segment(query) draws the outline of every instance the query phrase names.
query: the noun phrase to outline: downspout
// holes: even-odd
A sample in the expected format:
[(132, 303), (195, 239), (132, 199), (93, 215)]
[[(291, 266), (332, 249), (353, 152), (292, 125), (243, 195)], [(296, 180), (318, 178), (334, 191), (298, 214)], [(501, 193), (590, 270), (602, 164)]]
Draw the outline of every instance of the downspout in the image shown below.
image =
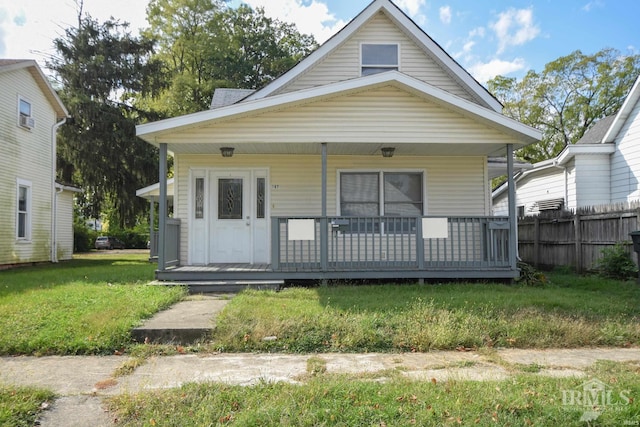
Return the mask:
[(512, 271), (518, 273), (517, 266), (518, 249), (517, 234), (517, 220), (515, 188), (515, 183), (513, 174), (514, 170), (514, 156), (513, 144), (506, 144), (507, 154), (507, 168), (508, 190), (508, 206), (509, 228), (509, 238), (508, 242), (509, 258)]
[(57, 250), (57, 195), (58, 193), (55, 187), (57, 168), (57, 131), (59, 127), (66, 123), (67, 118), (64, 118), (52, 126), (52, 171), (51, 184), (52, 196), (51, 205), (52, 209), (51, 220), (51, 236), (50, 259), (52, 263), (58, 263)]

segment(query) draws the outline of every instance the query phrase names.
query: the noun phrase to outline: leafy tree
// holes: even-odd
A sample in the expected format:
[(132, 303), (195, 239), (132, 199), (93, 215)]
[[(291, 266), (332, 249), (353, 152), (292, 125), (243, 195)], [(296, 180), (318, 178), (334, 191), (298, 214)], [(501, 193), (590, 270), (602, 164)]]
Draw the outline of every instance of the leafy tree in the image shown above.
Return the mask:
[(488, 88), (504, 105), (504, 114), (543, 131), (543, 137), (541, 143), (526, 147), (518, 152), (519, 157), (527, 161), (537, 162), (556, 156), (569, 144), (575, 143), (598, 120), (616, 112), (620, 108), (640, 71), (640, 55), (623, 56), (618, 50), (606, 48), (592, 55), (585, 55), (581, 51), (577, 51), (548, 63), (542, 72), (529, 71), (522, 80), (498, 76), (488, 82)]
[(150, 26), (144, 33), (147, 38), (158, 40), (158, 49), (154, 58), (162, 62), (166, 78), (163, 92), (158, 98), (142, 97), (138, 99), (139, 105), (155, 110), (166, 116), (172, 116), (205, 110), (209, 107), (214, 90), (219, 87), (255, 89), (269, 82), (286, 71), (317, 46), (313, 37), (299, 34), (294, 26), (266, 17), (262, 9), (254, 10), (244, 4), (235, 9), (226, 7), (223, 1), (215, 0), (151, 0), (147, 10), (147, 19)]
[(128, 26), (111, 19), (101, 24), (87, 16), (79, 19), (79, 27), (66, 29), (64, 36), (53, 41), (58, 54), (47, 63), (63, 88), (60, 94), (72, 117), (69, 123), (61, 128), (59, 143), (59, 179), (79, 185), (84, 189), (83, 215), (97, 217), (102, 211), (111, 207), (118, 212), (119, 225), (123, 227), (133, 225), (137, 216), (147, 208), (147, 203), (135, 196), (135, 189), (147, 185), (157, 180), (157, 151), (134, 135), (136, 122), (151, 115), (133, 107), (127, 100), (136, 93), (146, 93), (156, 87), (155, 78), (159, 71), (158, 63), (150, 60), (154, 42), (133, 37), (127, 30)]
[(220, 77), (213, 74), (212, 64), (223, 63), (225, 53), (221, 51), (228, 42), (217, 37), (220, 32), (224, 2), (216, 0), (151, 0), (147, 8), (147, 20), (150, 26), (144, 33), (147, 38), (157, 40), (157, 54), (153, 57), (163, 64), (165, 75), (164, 90), (158, 99), (143, 98), (142, 102), (165, 115), (179, 115), (202, 110), (208, 108), (215, 85), (222, 84)]

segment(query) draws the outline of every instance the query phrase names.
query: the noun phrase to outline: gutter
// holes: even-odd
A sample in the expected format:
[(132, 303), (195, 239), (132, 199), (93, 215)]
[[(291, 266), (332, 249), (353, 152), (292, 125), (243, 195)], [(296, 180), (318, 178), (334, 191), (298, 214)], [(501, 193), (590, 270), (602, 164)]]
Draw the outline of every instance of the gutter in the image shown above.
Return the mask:
[(57, 195), (64, 190), (63, 189), (57, 190), (55, 184), (56, 180), (57, 166), (57, 131), (59, 127), (66, 123), (67, 118), (66, 117), (61, 120), (52, 126), (52, 180), (51, 184), (52, 196), (51, 207), (52, 205), (51, 222), (51, 236), (50, 259), (52, 263), (58, 263), (57, 250)]

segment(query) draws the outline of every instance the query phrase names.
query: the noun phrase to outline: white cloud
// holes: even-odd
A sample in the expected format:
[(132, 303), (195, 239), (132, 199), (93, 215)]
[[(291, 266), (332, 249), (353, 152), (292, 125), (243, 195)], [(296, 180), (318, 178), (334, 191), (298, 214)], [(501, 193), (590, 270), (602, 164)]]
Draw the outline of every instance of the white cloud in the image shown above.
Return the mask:
[(531, 8), (527, 9), (514, 9), (512, 8), (499, 14), (498, 19), (495, 23), (490, 24), (491, 29), (494, 31), (498, 39), (498, 54), (502, 53), (509, 46), (518, 46), (532, 40), (538, 36), (540, 32), (539, 27), (533, 23), (533, 11)]
[(503, 76), (524, 69), (526, 64), (523, 58), (517, 58), (511, 62), (498, 59), (494, 59), (486, 63), (477, 63), (467, 68), (469, 71), (480, 83), (485, 83), (489, 80), (498, 75), (502, 75)]
[(602, 1), (598, 0), (593, 0), (595, 1), (591, 1), (583, 6), (582, 9), (583, 10), (587, 12), (589, 12), (593, 9), (596, 8), (600, 8), (604, 7), (604, 3)]
[(267, 16), (278, 19), (284, 22), (295, 23), (297, 28), (301, 33), (312, 34), (320, 44), (322, 43), (347, 24), (345, 21), (337, 19), (329, 10), (326, 4), (320, 1), (313, 0), (309, 3), (301, 0), (244, 0), (244, 2), (254, 8), (263, 7)]
[(452, 15), (450, 6), (442, 6), (444, 7), (440, 7), (439, 12), (440, 19), (442, 23), (446, 24), (450, 24)]
[(414, 17), (418, 15), (420, 11), (421, 7), (425, 5), (425, 0), (398, 0), (394, 2), (402, 9), (407, 12), (410, 16)]
[(420, 13), (421, 8), (426, 4), (426, 0), (397, 0), (393, 2), (409, 15), (418, 25), (422, 26), (426, 24), (427, 18), (424, 14)]
[(486, 31), (484, 27), (477, 27), (469, 32), (469, 37), (471, 38), (476, 37), (483, 38), (485, 37), (485, 33)]
[(469, 41), (463, 45), (463, 53), (469, 53), (473, 47), (476, 43), (475, 41)]

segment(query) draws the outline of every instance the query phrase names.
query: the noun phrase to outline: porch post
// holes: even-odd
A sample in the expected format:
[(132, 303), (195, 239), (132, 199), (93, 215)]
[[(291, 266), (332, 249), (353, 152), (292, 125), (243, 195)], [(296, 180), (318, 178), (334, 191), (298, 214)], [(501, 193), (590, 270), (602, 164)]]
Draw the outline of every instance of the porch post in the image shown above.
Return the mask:
[(154, 255), (153, 253), (154, 245), (153, 241), (154, 239), (153, 234), (154, 234), (155, 212), (155, 202), (153, 199), (153, 195), (150, 199), (150, 217), (149, 221), (150, 221), (149, 229), (150, 233), (149, 238), (149, 242), (150, 258)]
[(160, 143), (159, 146), (160, 150), (159, 157), (159, 215), (158, 258), (158, 271), (164, 271), (166, 267), (166, 254), (165, 241), (167, 213), (167, 143)]
[(327, 143), (321, 143), (322, 154), (322, 169), (321, 178), (322, 182), (321, 189), (322, 194), (321, 197), (321, 213), (320, 226), (321, 264), (321, 270), (326, 271), (328, 267), (328, 230), (327, 207)]
[(513, 156), (514, 152), (512, 144), (507, 144), (507, 168), (508, 190), (508, 205), (509, 227), (509, 257), (511, 268), (514, 272), (517, 268), (517, 224), (516, 201), (515, 189), (514, 170), (514, 160)]

